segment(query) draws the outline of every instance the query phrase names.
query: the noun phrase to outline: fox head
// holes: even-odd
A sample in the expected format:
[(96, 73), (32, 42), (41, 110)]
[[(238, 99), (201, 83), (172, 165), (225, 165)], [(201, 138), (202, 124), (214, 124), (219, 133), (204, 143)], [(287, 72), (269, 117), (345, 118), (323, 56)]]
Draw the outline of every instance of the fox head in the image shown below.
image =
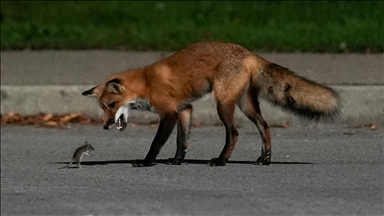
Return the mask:
[(118, 130), (122, 131), (126, 128), (130, 109), (130, 104), (135, 103), (137, 95), (125, 88), (121, 80), (116, 78), (83, 92), (82, 95), (86, 96), (90, 96), (98, 98), (99, 105), (104, 111), (104, 124), (103, 128), (107, 130), (115, 125)]

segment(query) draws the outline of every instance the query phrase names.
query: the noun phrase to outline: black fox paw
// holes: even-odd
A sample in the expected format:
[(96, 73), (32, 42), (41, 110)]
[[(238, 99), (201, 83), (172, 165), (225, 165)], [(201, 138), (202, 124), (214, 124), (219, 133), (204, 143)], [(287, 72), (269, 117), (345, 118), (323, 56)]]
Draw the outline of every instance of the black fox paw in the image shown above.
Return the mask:
[(169, 158), (167, 162), (168, 165), (181, 165), (183, 163), (183, 159)]
[(146, 167), (153, 166), (153, 164), (154, 163), (143, 160), (138, 160), (132, 163), (133, 168), (134, 167)]
[(268, 157), (262, 156), (261, 156), (257, 159), (256, 164), (259, 165), (270, 165), (271, 161), (271, 158), (267, 156)]
[(225, 166), (226, 162), (225, 160), (217, 158), (212, 158), (210, 162), (210, 166)]

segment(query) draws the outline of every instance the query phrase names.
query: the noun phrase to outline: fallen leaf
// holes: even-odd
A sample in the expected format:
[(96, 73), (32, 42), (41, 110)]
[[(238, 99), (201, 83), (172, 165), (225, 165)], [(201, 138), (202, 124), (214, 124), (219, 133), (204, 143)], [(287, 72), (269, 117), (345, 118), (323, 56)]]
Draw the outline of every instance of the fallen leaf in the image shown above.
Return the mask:
[(52, 114), (46, 114), (43, 118), (44, 121), (49, 121), (55, 116)]
[(191, 126), (196, 127), (201, 127), (202, 126), (202, 122), (195, 122), (191, 124), (193, 125)]
[(287, 128), (291, 125), (290, 124), (289, 122), (284, 122), (286, 123), (275, 124), (271, 124), (270, 127), (274, 127)]
[(61, 127), (68, 124), (101, 124), (103, 119), (93, 119), (89, 117), (82, 113), (74, 113), (63, 115), (48, 114), (40, 113), (33, 115), (21, 115), (15, 112), (11, 112), (7, 114), (1, 115), (1, 124), (4, 125), (10, 124), (19, 125), (31, 125), (43, 127)]
[(53, 121), (49, 121), (44, 124), (47, 126), (54, 127), (58, 126), (58, 123)]

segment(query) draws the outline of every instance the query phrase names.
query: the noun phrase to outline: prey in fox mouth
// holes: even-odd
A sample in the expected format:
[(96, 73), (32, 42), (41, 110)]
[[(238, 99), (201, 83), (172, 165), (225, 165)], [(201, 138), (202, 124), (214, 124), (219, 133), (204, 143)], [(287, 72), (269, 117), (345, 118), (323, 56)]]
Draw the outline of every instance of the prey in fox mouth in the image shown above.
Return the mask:
[(130, 105), (131, 103), (135, 103), (134, 102), (130, 102), (125, 105), (121, 106), (116, 113), (114, 117), (116, 129), (122, 131), (126, 128), (128, 120), (129, 113), (131, 108)]
[(124, 121), (124, 115), (120, 115), (120, 118), (119, 116), (115, 122), (115, 117), (110, 118), (108, 121), (103, 127), (105, 130), (109, 130), (111, 128), (115, 126), (118, 130), (122, 131), (126, 128), (127, 124), (128, 123)]
[(119, 108), (114, 116), (109, 119), (106, 123), (103, 128), (106, 130), (108, 130), (114, 126), (119, 130), (122, 131), (126, 128), (128, 120), (129, 112), (131, 108), (130, 107), (130, 103), (127, 103), (127, 104), (120, 107)]
[(156, 112), (155, 108), (150, 105), (148, 101), (144, 100), (135, 100), (137, 101), (127, 103), (127, 104), (120, 107), (116, 113), (114, 117), (110, 118), (103, 128), (107, 130), (115, 126), (117, 130), (123, 131), (126, 127), (128, 122), (128, 118), (130, 110), (134, 110), (149, 111)]
[(117, 130), (123, 131), (126, 127), (127, 123), (123, 120), (124, 116), (122, 114), (118, 119), (115, 125)]

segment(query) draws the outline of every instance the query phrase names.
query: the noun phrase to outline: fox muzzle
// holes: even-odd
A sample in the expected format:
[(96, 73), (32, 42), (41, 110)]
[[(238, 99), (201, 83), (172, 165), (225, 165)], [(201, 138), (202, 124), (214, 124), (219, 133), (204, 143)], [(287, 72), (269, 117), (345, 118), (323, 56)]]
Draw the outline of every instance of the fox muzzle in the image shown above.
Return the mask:
[(112, 127), (114, 126), (115, 122), (114, 117), (112, 117), (112, 119), (111, 117), (103, 127), (103, 129), (108, 130)]

